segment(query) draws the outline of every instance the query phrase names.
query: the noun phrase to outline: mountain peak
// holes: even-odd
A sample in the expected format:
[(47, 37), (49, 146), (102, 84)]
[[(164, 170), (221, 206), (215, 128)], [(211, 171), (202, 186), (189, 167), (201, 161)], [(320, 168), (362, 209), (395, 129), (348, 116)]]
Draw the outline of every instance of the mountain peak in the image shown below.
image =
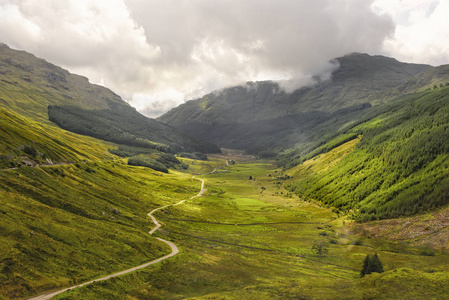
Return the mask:
[[(432, 67), (427, 65), (409, 64), (400, 62), (395, 59), (379, 55), (374, 56), (364, 53), (355, 52), (335, 59), (339, 64), (339, 68), (332, 73), (332, 79), (318, 82), (313, 86), (303, 87), (291, 93), (281, 92), (277, 83), (268, 81), (248, 84), (244, 86), (229, 88), (216, 93), (206, 95), (199, 99), (189, 101), (158, 118), (160, 121), (175, 127), (191, 135), (204, 138), (225, 147), (246, 149), (254, 148), (256, 143), (254, 136), (260, 134), (259, 144), (275, 146), (276, 139), (269, 140), (272, 136), (285, 137), (289, 134), (289, 125), (309, 121), (311, 125), (318, 118), (326, 119), (331, 115), (344, 111), (349, 112), (363, 110), (380, 101), (380, 95), (407, 82), (411, 78), (427, 69)], [(299, 142), (294, 138), (290, 138), (289, 143)], [(253, 136), (246, 134), (254, 131)]]

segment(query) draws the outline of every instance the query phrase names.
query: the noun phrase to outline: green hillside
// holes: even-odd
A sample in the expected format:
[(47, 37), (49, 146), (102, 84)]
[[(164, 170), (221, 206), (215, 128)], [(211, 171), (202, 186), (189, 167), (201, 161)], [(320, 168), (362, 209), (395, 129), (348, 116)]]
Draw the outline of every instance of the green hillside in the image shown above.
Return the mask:
[[(359, 136), (360, 141), (352, 152), (346, 155), (333, 165), (324, 165), (314, 168), (307, 167), (315, 164), (332, 152), (328, 152), (303, 163), (288, 172), (295, 178), (288, 188), (303, 197), (312, 198), (351, 214), (359, 221), (365, 221), (398, 217), (436, 208), (448, 204), (449, 200), (449, 88), (445, 87), (401, 97), (384, 105), (376, 107), (366, 113), (344, 131), (335, 139), (343, 141), (345, 136)], [(328, 150), (340, 144), (328, 140)]]
[(97, 139), (68, 132), (45, 121), (41, 122), (0, 107), (0, 299), (17, 299), (65, 286), (138, 265), (164, 255), (170, 250), (166, 245), (147, 236), (151, 223), (145, 216), (151, 209), (190, 197), (197, 192), (200, 182), (174, 171), (163, 175), (148, 168), (128, 166), (125, 160), (111, 154), (108, 150), (116, 146)]
[(108, 153), (108, 148), (113, 145), (92, 138), (79, 136), (61, 129), (52, 125), (31, 120), (4, 108), (0, 107), (0, 169), (11, 168), (25, 165), (27, 160), (34, 164), (41, 164), (48, 165), (72, 162), (76, 162), (84, 160), (110, 159), (112, 155)]
[(212, 143), (203, 141), (183, 133), (171, 127), (148, 118), (140, 114), (133, 108), (121, 105), (112, 105), (113, 109), (97, 110), (86, 110), (72, 106), (48, 106), (48, 113), (49, 119), (64, 129), (77, 133), (120, 144), (137, 147), (155, 149), (160, 151), (177, 153), (182, 152), (192, 152), (215, 153), (220, 152), (220, 148)]
[(120, 161), (109, 162), (92, 162), (37, 168), (26, 167), (15, 170), (0, 170), (0, 250), (0, 299), (16, 299), (60, 287), (71, 285), (139, 265), (167, 254), (170, 250), (166, 245), (149, 236), (148, 232), (151, 228), (151, 223), (145, 215), (154, 208), (190, 197), (199, 189), (200, 183), (178, 174), (162, 174), (142, 167), (130, 167)]
[(0, 44), (0, 107), (4, 108), (36, 121), (44, 123), (50, 123), (49, 119), (63, 128), (70, 131), (117, 143), (174, 152), (194, 152), (213, 153), (221, 151), (217, 146), (186, 135), (171, 127), (143, 116), (118, 96), (108, 89), (88, 82), (87, 78), (72, 74), (65, 70), (25, 52), (11, 49), (4, 44)]
[(42, 59), (37, 58), (33, 55), (27, 52), (10, 49), (6, 44), (0, 44), (0, 105), (25, 116), (30, 117), (41, 122), (48, 122), (47, 109), (47, 105), (75, 105), (81, 108), (93, 110), (110, 108), (110, 104), (115, 103), (130, 106), (110, 90), (100, 86), (89, 83), (87, 78), (69, 73), (69, 72)]

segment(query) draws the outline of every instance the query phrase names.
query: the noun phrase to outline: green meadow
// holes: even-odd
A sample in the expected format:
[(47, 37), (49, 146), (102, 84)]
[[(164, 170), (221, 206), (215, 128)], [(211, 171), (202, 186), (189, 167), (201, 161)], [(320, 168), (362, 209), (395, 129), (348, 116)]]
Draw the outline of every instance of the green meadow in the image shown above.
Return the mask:
[[(431, 255), (404, 241), (400, 242), (351, 234), (352, 221), (311, 200), (305, 201), (284, 189), (282, 185), (290, 179), (270, 162), (260, 161), (239, 161), (234, 165), (226, 166), (224, 157), (214, 156), (208, 161), (195, 161), (188, 171), (196, 174), (200, 170), (212, 170), (221, 165), (217, 172), (196, 177), (204, 179), (208, 190), (203, 197), (194, 198), (179, 205), (162, 210), (155, 215), (163, 226), (155, 235), (175, 242), (181, 250), (178, 255), (163, 262), (139, 271), (103, 282), (96, 283), (61, 294), (55, 299), (280, 299), (444, 299), (449, 291), (445, 283), (449, 278), (449, 255), (443, 251), (434, 251)], [(360, 273), (365, 255), (377, 253), (384, 266), (384, 274), (374, 273), (361, 278)], [(318, 241), (328, 250), (319, 255), (312, 247)]]

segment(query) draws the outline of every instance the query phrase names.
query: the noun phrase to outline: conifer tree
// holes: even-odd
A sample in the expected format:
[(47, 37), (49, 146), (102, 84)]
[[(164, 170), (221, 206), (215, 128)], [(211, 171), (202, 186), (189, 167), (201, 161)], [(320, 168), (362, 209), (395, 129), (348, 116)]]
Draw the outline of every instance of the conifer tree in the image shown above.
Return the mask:
[(361, 277), (364, 277), (367, 273), (368, 267), (370, 264), (370, 255), (367, 255), (364, 260), (361, 272)]
[(377, 253), (376, 252), (373, 256), (367, 255), (363, 263), (362, 269), (361, 272), (361, 277), (363, 277), (368, 274), (370, 274), (374, 272), (381, 273), (383, 272), (383, 265), (378, 257)]
[(373, 268), (372, 266), (373, 271), (371, 272), (376, 272), (380, 273), (384, 272), (383, 268), (383, 264), (382, 263), (378, 257), (377, 253), (375, 253), (372, 259)]

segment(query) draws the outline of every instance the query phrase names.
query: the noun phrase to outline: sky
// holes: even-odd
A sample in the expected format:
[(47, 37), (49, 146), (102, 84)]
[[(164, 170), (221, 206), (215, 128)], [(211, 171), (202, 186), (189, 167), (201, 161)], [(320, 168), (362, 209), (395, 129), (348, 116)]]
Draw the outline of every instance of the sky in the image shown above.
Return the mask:
[(436, 65), (449, 64), (449, 0), (216, 0), (0, 0), (0, 41), (15, 49), (24, 50), (75, 73), (88, 77), (90, 82), (108, 87), (148, 117), (156, 117), (186, 101), (225, 87), (260, 80), (281, 80), (287, 92), (311, 82), (311, 76), (315, 74), (328, 75), (336, 66), (329, 63), (331, 59), (355, 52), (394, 57), (400, 61)]

